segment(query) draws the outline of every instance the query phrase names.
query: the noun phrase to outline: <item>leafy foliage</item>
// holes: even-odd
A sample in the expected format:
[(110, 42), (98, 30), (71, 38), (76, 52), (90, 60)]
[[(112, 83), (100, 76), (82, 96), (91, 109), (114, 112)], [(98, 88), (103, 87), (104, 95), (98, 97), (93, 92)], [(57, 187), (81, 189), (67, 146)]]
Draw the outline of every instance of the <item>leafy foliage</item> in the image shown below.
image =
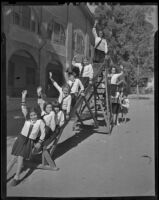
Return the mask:
[(114, 4), (108, 3), (110, 4), (106, 4), (98, 6), (95, 11), (95, 16), (99, 22), (97, 28), (99, 30), (103, 30), (106, 39), (108, 44), (109, 56), (111, 59), (111, 65), (118, 66), (121, 62), (124, 66), (130, 83), (130, 86), (134, 86), (139, 83), (143, 81), (138, 81), (144, 77), (151, 77), (154, 69), (154, 46), (153, 25), (146, 20), (153, 10), (152, 6), (148, 6), (130, 5), (122, 6), (118, 4)]

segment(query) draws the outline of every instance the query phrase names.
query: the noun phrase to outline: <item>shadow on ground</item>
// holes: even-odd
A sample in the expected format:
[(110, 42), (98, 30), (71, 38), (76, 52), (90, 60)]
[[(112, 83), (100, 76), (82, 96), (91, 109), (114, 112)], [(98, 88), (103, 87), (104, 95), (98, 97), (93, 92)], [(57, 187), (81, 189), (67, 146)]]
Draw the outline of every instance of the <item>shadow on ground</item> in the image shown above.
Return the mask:
[[(56, 148), (54, 153), (53, 154), (52, 159), (55, 160), (66, 153), (67, 152), (73, 148), (74, 148), (83, 141), (95, 133), (98, 134), (107, 134), (109, 133), (100, 132), (93, 126), (95, 125), (85, 125), (81, 127), (80, 126), (80, 131), (76, 133), (76, 134), (62, 142), (58, 144)], [(19, 182), (19, 184), (22, 182), (33, 173), (36, 168), (40, 163), (41, 165), (42, 159), (42, 155), (40, 154), (36, 154), (38, 155), (34, 155), (32, 159), (30, 161), (26, 161), (24, 162), (24, 166), (21, 173), (27, 171), (27, 172), (22, 178)], [(15, 176), (13, 175), (7, 179), (7, 183), (8, 182)], [(100, 125), (103, 125), (104, 122), (102, 121), (101, 120)]]

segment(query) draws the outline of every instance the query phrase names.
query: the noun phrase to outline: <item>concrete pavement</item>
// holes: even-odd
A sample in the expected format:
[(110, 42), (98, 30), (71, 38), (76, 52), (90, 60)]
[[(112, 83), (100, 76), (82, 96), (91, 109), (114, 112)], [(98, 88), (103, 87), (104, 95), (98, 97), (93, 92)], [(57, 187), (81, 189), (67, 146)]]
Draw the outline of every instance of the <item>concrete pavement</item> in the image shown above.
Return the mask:
[[(56, 163), (60, 170), (56, 172), (52, 171), (38, 170), (30, 171), (27, 169), (21, 174), (22, 182), (16, 187), (12, 188), (7, 183), (7, 196), (20, 196), (49, 197), (97, 197), (120, 196), (148, 196), (154, 195), (154, 182), (155, 178), (154, 167), (154, 100), (152, 96), (150, 99), (131, 99), (130, 104), (130, 110), (128, 116), (131, 120), (126, 123), (115, 127), (111, 135), (107, 135), (102, 127), (96, 130), (89, 129), (92, 120), (87, 122), (88, 126), (86, 130), (72, 132), (70, 124), (64, 132), (60, 143), (55, 153)], [(7, 155), (8, 160), (10, 156), (11, 146), (14, 139), (15, 138), (10, 136), (10, 146), (8, 142)], [(14, 174), (16, 167), (15, 165), (10, 175)]]

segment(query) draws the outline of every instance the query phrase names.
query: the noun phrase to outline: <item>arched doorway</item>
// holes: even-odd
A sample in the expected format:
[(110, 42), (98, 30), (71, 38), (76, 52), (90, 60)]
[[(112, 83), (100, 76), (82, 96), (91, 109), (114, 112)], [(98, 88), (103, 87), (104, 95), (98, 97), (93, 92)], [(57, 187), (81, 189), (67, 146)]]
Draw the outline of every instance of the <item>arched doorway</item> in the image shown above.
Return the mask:
[(18, 50), (20, 51), (16, 51), (11, 57), (8, 62), (8, 71), (7, 90), (8, 96), (13, 97), (21, 97), (21, 94), (22, 90), (27, 89), (28, 91), (28, 97), (32, 97), (36, 96), (36, 88), (38, 84), (38, 80), (37, 65), (33, 57), (27, 51), (21, 50), (22, 51)]
[(49, 72), (52, 72), (53, 79), (61, 86), (63, 85), (64, 81), (63, 71), (63, 67), (61, 63), (57, 61), (52, 61), (50, 64), (49, 62), (46, 68), (46, 85), (45, 83), (46, 87), (45, 90), (47, 97), (55, 97), (57, 98), (59, 94), (56, 88), (54, 87), (49, 79)]

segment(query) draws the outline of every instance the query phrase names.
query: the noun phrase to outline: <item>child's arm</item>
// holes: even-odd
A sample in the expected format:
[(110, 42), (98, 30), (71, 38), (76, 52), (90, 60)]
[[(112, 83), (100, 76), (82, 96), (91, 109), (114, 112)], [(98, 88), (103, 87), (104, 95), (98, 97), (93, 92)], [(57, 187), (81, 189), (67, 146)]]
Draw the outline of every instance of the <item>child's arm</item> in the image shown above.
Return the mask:
[(97, 34), (96, 31), (96, 26), (98, 22), (99, 21), (95, 20), (95, 23), (93, 27), (92, 32), (95, 38), (99, 36)]
[(79, 68), (80, 70), (81, 63), (76, 63), (73, 59), (72, 64), (72, 65)]
[(66, 118), (68, 118), (68, 117), (70, 113), (71, 103), (72, 99), (70, 94), (69, 96), (67, 108)]
[(44, 111), (43, 108), (45, 102), (43, 93), (42, 92), (42, 88), (40, 85), (37, 89), (38, 101), (37, 102), (39, 105), (42, 113)]
[(26, 100), (27, 90), (23, 90), (22, 92), (22, 96), (21, 109), (23, 114), (26, 120), (27, 113), (28, 115), (28, 110), (26, 104)]
[(50, 123), (50, 127), (52, 131), (54, 131), (56, 126), (56, 116), (54, 111), (52, 111), (52, 117)]
[(90, 65), (90, 73), (89, 71), (90, 76), (89, 74), (90, 82), (92, 82), (94, 71), (93, 73), (93, 68), (91, 64)]
[(59, 92), (60, 94), (62, 89), (59, 85), (58, 85), (56, 81), (54, 81), (52, 77), (52, 73), (50, 71), (49, 73), (49, 77), (52, 83)]
[(108, 50), (108, 48), (106, 40), (105, 41), (105, 54), (107, 54)]
[(120, 67), (121, 71), (120, 73), (116, 74), (116, 78), (118, 79), (119, 77), (123, 75), (124, 71), (123, 66)]

